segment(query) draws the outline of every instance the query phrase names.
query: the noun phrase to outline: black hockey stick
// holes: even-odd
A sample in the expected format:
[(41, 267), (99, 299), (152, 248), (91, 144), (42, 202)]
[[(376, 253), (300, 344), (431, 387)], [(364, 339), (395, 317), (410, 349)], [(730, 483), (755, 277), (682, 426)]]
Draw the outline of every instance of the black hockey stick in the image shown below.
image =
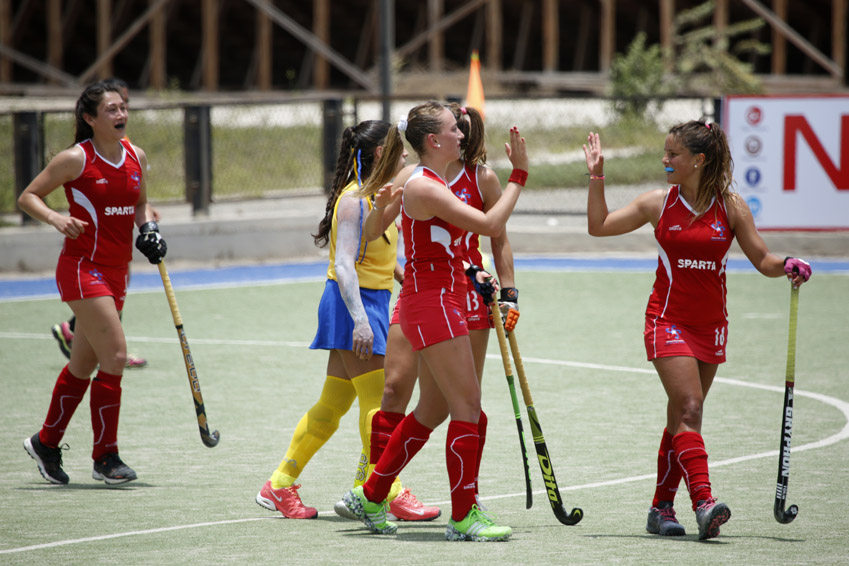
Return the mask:
[[(564, 525), (576, 525), (583, 517), (583, 511), (579, 508), (573, 508), (571, 512), (567, 514), (563, 504), (546, 444), (535, 409), (525, 373), (514, 329), (514, 331), (510, 332), (509, 339), (513, 358), (516, 368), (530, 424), (535, 447), (548, 498), (555, 516)], [(494, 318), (497, 332), (504, 332), (500, 313), (497, 305), (493, 305)]]
[(517, 426), (524, 470), (526, 485), (526, 509), (531, 509), (533, 502), (533, 498), (531, 481), (529, 469), (529, 462), (525, 442), (520, 410), (515, 387), (513, 374), (507, 344), (507, 340), (498, 305), (495, 302), (492, 307), (494, 314), (495, 325), (507, 382), (510, 394)]
[(163, 260), (158, 265), (175, 326), (177, 330), (180, 343), (193, 397), (201, 439), (205, 446), (212, 448), (218, 444), (220, 437), (218, 431), (210, 432), (206, 416), (204, 404), (197, 373), (184, 329), (182, 320), (168, 273)]
[(788, 487), (790, 466), (791, 443), (793, 420), (793, 407), (795, 376), (796, 337), (799, 289), (791, 284), (791, 292), (787, 358), (784, 401), (783, 406), (780, 450), (776, 491), (774, 506), (774, 516), (779, 523), (786, 524), (791, 523), (798, 514), (798, 505), (792, 505), (785, 511)]

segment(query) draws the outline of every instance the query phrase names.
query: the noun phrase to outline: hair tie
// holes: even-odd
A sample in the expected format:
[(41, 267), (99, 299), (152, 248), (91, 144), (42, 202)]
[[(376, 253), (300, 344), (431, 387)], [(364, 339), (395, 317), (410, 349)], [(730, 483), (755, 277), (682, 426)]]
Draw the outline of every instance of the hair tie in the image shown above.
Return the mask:
[(705, 123), (706, 128), (709, 130), (711, 129), (711, 125), (709, 123)]
[(405, 132), (407, 128), (408, 124), (407, 117), (405, 116), (401, 116), (397, 125), (398, 130), (401, 132)]
[(461, 107), (460, 110), (463, 115), (467, 115), (467, 111), (466, 107)]

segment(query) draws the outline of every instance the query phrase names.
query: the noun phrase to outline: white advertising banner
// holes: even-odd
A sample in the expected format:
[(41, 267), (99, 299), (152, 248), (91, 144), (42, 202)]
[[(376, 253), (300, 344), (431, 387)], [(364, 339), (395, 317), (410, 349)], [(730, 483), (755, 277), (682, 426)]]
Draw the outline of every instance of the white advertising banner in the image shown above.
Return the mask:
[(722, 125), (727, 134), (733, 159), (736, 189), (745, 199), (752, 211), (756, 225), (761, 229), (816, 230), (849, 229), (849, 95), (818, 95), (814, 96), (727, 96), (722, 101)]

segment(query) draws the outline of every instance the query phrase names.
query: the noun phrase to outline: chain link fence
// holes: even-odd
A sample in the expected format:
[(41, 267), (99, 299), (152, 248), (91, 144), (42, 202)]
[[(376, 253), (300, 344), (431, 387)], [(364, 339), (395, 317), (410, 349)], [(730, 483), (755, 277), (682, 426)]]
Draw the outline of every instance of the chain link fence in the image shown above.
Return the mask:
[[(518, 126), (527, 140), (531, 165), (528, 183), (516, 211), (521, 213), (584, 214), (586, 205), (586, 168), (582, 147), (589, 131), (600, 132), (605, 153), (608, 202), (612, 210), (622, 206), (639, 193), (663, 182), (661, 159), (666, 131), (673, 124), (714, 114), (714, 99), (678, 99), (663, 101), (644, 122), (621, 121), (613, 111), (611, 100), (599, 98), (521, 98), (488, 99), (485, 106), (489, 163), (505, 184), (512, 168), (503, 149), (511, 126)], [(326, 100), (214, 103), (209, 105), (210, 176), (211, 201), (258, 199), (320, 193), (325, 187), (327, 169), (335, 167), (338, 139), (328, 139), (328, 105)], [(127, 132), (133, 143), (145, 150), (148, 160), (148, 197), (152, 204), (191, 201), (191, 177), (196, 174), (187, 163), (187, 152), (198, 151), (193, 139), (187, 136), (187, 104), (145, 106), (137, 102), (132, 108)], [(37, 112), (40, 143), (37, 157), (39, 170), (54, 156), (72, 143), (74, 123), (72, 111), (41, 110)], [(0, 173), (0, 211), (7, 219), (16, 212), (16, 141), (15, 116), (10, 112), (0, 112), (0, 152), (8, 157)], [(366, 119), (379, 119), (383, 113), (380, 101), (358, 98), (348, 98), (335, 102), (340, 114), (331, 130), (337, 137), (343, 128)], [(390, 114), (395, 121), (423, 98), (393, 99)], [(47, 203), (58, 210), (67, 209), (63, 191), (58, 190), (49, 196)]]

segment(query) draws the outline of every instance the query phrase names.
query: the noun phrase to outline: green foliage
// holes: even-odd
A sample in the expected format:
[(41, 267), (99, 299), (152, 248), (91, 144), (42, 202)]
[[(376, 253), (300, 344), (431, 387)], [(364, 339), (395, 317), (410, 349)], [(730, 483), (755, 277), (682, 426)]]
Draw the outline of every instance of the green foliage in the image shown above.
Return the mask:
[[(640, 32), (630, 44), (625, 54), (617, 54), (612, 62), (610, 76), (614, 111), (624, 119), (642, 118), (650, 121), (653, 107), (658, 110), (663, 106), (662, 98), (675, 94), (690, 94), (702, 96), (719, 96), (727, 94), (751, 94), (763, 92), (762, 84), (753, 73), (753, 66), (741, 60), (741, 56), (748, 54), (762, 55), (769, 53), (770, 47), (754, 38), (753, 34), (766, 24), (759, 18), (734, 23), (721, 30), (713, 26), (711, 21), (715, 8), (715, 0), (709, 0), (691, 9), (683, 11), (674, 18), (672, 30), (673, 48), (665, 53), (659, 45), (646, 45), (646, 35)], [(729, 48), (734, 38), (733, 50)]]
[(733, 50), (728, 50), (732, 39), (753, 34), (766, 24), (759, 18), (734, 23), (718, 31), (711, 22), (715, 6), (714, 0), (709, 1), (680, 13), (673, 22), (673, 50), (664, 54), (668, 66), (673, 68), (680, 91), (712, 96), (720, 96), (728, 94), (754, 94), (764, 91), (761, 82), (753, 73), (753, 66), (741, 60), (740, 56), (750, 53), (760, 55), (769, 53), (770, 47), (754, 38), (741, 39), (735, 43)]
[(611, 94), (614, 98), (613, 105), (615, 112), (622, 117), (631, 119), (644, 116), (653, 104), (659, 109), (662, 104), (656, 97), (672, 94), (669, 83), (664, 80), (664, 61), (659, 45), (646, 46), (646, 34), (641, 32), (633, 40), (624, 55), (617, 54), (611, 64), (610, 78), (612, 87)]

